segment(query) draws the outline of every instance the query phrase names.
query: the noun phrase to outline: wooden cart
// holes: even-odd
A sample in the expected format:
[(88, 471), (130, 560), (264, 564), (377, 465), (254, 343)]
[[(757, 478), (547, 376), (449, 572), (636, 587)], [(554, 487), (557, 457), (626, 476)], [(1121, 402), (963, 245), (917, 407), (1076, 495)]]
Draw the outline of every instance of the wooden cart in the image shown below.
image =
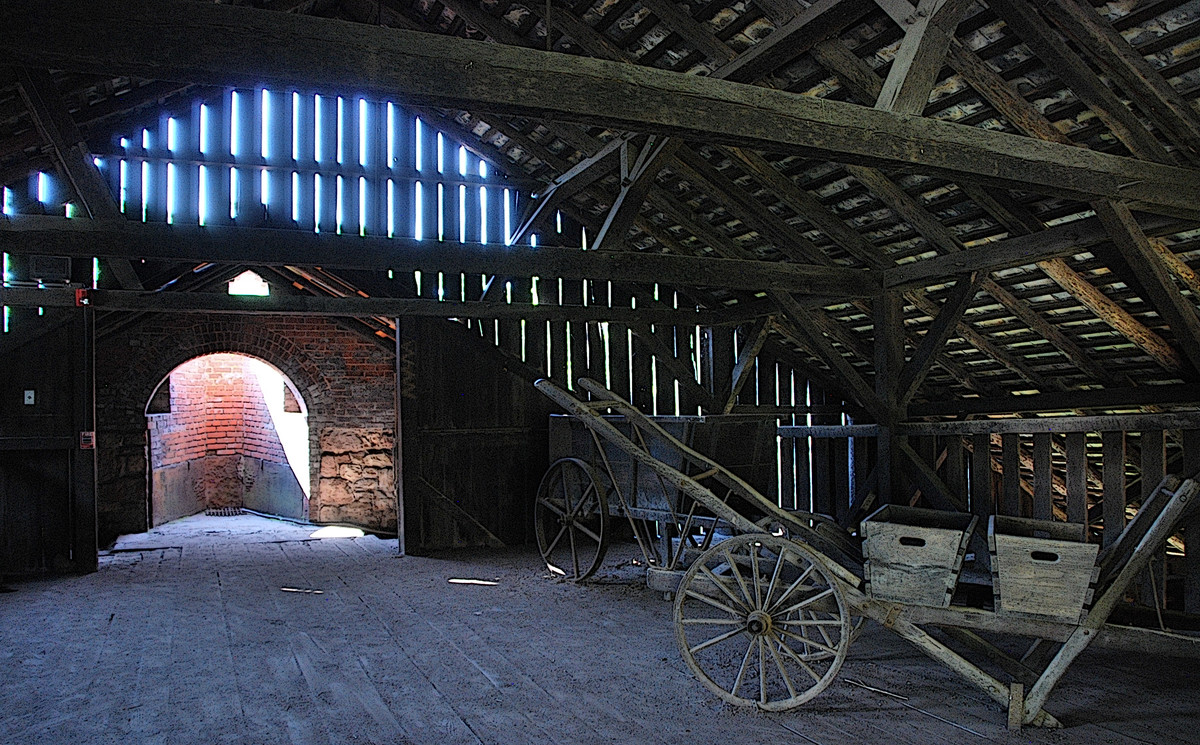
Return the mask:
[[(610, 442), (678, 490), (681, 496), (676, 516), (681, 532), (679, 560), (648, 574), (648, 580), (674, 592), (673, 620), (680, 653), (699, 681), (728, 703), (774, 711), (792, 709), (815, 697), (835, 679), (852, 641), (852, 616), (874, 619), (985, 692), (1008, 712), (1008, 725), (1061, 726), (1042, 706), (1073, 660), (1092, 643), (1146, 651), (1169, 644), (1174, 654), (1200, 657), (1200, 639), (1174, 632), (1108, 625), (1108, 618), (1152, 556), (1200, 499), (1200, 483), (1170, 475), (1164, 479), (1114, 543), (1094, 558), (1077, 614), (1054, 608), (1052, 616), (1005, 608), (1008, 600), (989, 608), (885, 599), (866, 585), (861, 555), (837, 526), (821, 516), (783, 511), (729, 471), (679, 442), (620, 398), (593, 381), (579, 381), (592, 400), (583, 401), (545, 380), (536, 386), (585, 424), (597, 438)], [(1058, 645), (1055, 653), (1039, 669), (993, 645), (975, 632), (993, 632), (1034, 638), (1034, 645)], [(1039, 536), (1036, 526), (1017, 538), (1052, 541), (1027, 545), (1019, 540), (1010, 543), (1032, 559), (1057, 564), (1060, 536)], [(1054, 573), (1020, 572), (996, 580), (1014, 584), (997, 588), (998, 597), (1019, 598), (1032, 582), (1049, 583), (1044, 590), (1054, 592)], [(1004, 669), (1010, 680), (1004, 683), (929, 633), (933, 627)], [(638, 436), (632, 439), (599, 413), (610, 410), (626, 417)], [(685, 468), (677, 468), (654, 458), (655, 449), (679, 449)], [(557, 504), (565, 526), (584, 508)], [(701, 519), (706, 521), (696, 540), (688, 537)]]
[[(626, 519), (651, 571), (679, 571), (718, 537), (730, 535), (730, 529), (711, 508), (688, 491), (702, 483), (727, 507), (766, 525), (770, 520), (827, 522), (826, 531), (842, 538), (853, 562), (861, 561), (859, 550), (838, 525), (816, 515), (786, 513), (763, 495), (776, 472), (776, 425), (769, 419), (733, 416), (701, 417), (648, 417), (595, 382), (583, 378), (579, 384), (594, 400), (583, 402), (549, 381), (539, 381), (538, 388), (564, 406), (575, 416), (551, 418), (550, 435), (552, 462), (540, 484), (535, 503), (535, 533), (541, 553), (551, 572), (578, 581), (591, 576), (603, 561), (614, 520)], [(703, 453), (713, 453), (720, 443), (724, 466)], [(682, 484), (674, 474), (687, 476)]]

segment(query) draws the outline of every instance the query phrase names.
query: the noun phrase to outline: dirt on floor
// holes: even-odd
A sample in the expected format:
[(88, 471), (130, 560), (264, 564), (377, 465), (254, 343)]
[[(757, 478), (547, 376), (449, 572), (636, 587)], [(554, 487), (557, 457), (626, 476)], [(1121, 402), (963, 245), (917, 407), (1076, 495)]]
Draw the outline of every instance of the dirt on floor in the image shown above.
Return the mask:
[(1093, 650), (1076, 662), (1046, 706), (1067, 725), (1063, 730), (1007, 732), (1005, 711), (890, 633), (870, 624), (852, 646), (839, 678), (824, 693), (794, 713), (767, 714), (724, 704), (695, 681), (676, 649), (669, 603), (646, 587), (635, 546), (616, 545), (594, 580), (580, 586), (551, 578), (533, 549), (461, 550), (424, 557), (397, 557), (395, 540), (314, 537), (315, 528), (255, 517), (194, 517), (121, 539), (103, 558), (100, 572), (85, 576), (8, 584), (17, 592), (0, 595), (0, 743), (431, 743), (573, 744), (578, 743), (942, 743), (1193, 743), (1200, 716), (1200, 670), (1187, 661)]

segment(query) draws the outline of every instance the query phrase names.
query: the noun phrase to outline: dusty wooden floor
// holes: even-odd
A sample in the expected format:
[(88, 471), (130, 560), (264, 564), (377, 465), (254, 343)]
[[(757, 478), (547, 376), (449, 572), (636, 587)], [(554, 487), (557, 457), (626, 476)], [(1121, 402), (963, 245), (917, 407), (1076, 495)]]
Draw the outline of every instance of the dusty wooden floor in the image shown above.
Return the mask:
[[(692, 680), (674, 648), (667, 603), (632, 579), (633, 571), (613, 556), (596, 583), (579, 587), (547, 580), (531, 551), (468, 551), (427, 558), (397, 558), (394, 543), (371, 538), (311, 540), (308, 529), (248, 517), (194, 518), (120, 544), (125, 549), (104, 558), (101, 571), (85, 577), (18, 583), (14, 593), (0, 594), (0, 743), (431, 743), (443, 745), (462, 743), (839, 743), (1195, 743), (1200, 725), (1200, 671), (1187, 662), (1089, 651), (1070, 671), (1047, 708), (1069, 726), (1061, 731), (1006, 732), (1003, 713), (886, 631), (871, 626), (855, 644), (839, 681), (800, 712), (771, 716), (724, 706)], [(909, 697), (904, 701), (857, 687), (849, 679)], [(322, 595), (281, 591), (284, 587), (322, 590)], [(450, 583), (451, 579), (486, 580), (496, 585)]]

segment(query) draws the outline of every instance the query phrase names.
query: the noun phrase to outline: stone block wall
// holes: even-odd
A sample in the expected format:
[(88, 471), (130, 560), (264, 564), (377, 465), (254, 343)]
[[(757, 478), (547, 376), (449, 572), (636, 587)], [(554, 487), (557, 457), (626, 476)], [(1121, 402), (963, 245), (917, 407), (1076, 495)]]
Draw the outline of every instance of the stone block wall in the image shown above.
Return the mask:
[(331, 427), (320, 432), (320, 462), (318, 498), (312, 504), (312, 514), (319, 522), (343, 522), (371, 526), (395, 526), (397, 513), (393, 456), (394, 431), (363, 428)]

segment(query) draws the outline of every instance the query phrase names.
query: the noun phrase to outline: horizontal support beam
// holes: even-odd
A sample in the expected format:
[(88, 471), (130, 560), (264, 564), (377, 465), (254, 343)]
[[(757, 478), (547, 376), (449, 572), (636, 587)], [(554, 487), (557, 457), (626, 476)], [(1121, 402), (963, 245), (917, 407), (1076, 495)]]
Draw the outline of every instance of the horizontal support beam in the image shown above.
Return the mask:
[(0, 11), (8, 30), (0, 41), (0, 57), (11, 64), (238, 87), (293, 87), (322, 94), (353, 93), (380, 98), (395, 97), (414, 104), (585, 122), (593, 126), (654, 133), (861, 164), (903, 166), (954, 179), (978, 180), (1061, 196), (1125, 200), (1135, 208), (1197, 215), (1194, 195), (1200, 192), (1200, 171), (1141, 161), (1015, 135), (705, 77), (570, 55), (315, 17), (270, 13), (249, 8), (187, 2), (97, 0), (86, 3), (30, 3), (0, 0)]
[(1168, 413), (1094, 416), (1076, 416), (991, 419), (945, 422), (906, 422), (897, 425), (896, 434), (903, 436), (940, 435), (1011, 434), (1055, 433), (1113, 431), (1137, 432), (1163, 430), (1200, 428), (1200, 412)]
[(636, 283), (657, 283), (685, 287), (713, 287), (760, 291), (774, 288), (794, 293), (848, 298), (869, 296), (879, 284), (869, 270), (625, 251), (588, 251), (573, 248), (512, 246), (347, 235), (283, 229), (172, 225), (126, 221), (99, 221), (37, 216), (24, 216), (0, 222), (0, 250), (16, 254), (59, 255), (75, 258), (106, 257), (269, 266), (319, 266), (331, 269), (434, 271), (621, 281)]
[(777, 428), (777, 433), (780, 437), (789, 438), (802, 438), (806, 437), (823, 438), (864, 437), (874, 437), (879, 435), (879, 426), (875, 424), (867, 424), (865, 425), (845, 425), (781, 426)]
[[(144, 292), (111, 290), (87, 290), (88, 305), (99, 311), (115, 311), (323, 316), (368, 318), (416, 316), (452, 318), (603, 321), (673, 325), (718, 325), (729, 321), (731, 313), (649, 306), (635, 309), (597, 306), (524, 305), (493, 302), (457, 302), (418, 298), (358, 297), (323, 297), (303, 295), (243, 296), (211, 292)], [(76, 303), (74, 289), (0, 288), (0, 305), (19, 307), (74, 307)]]
[[(1110, 236), (1098, 218), (1092, 217), (1064, 224), (1031, 234), (1016, 236), (978, 247), (912, 262), (885, 271), (883, 281), (884, 289), (911, 290), (939, 283), (951, 277), (977, 272), (987, 273), (1017, 266), (1022, 266), (1073, 255), (1110, 241)], [(1184, 229), (1188, 226), (1176, 220), (1154, 215), (1143, 215), (1140, 223), (1144, 231), (1152, 235)]]
[(1138, 406), (1200, 404), (1200, 388), (1193, 384), (1168, 384), (1106, 389), (1055, 392), (990, 398), (969, 398), (959, 397), (910, 405), (908, 411), (909, 417), (961, 416), (975, 414), (994, 414), (1067, 411), (1082, 409), (1117, 409)]

